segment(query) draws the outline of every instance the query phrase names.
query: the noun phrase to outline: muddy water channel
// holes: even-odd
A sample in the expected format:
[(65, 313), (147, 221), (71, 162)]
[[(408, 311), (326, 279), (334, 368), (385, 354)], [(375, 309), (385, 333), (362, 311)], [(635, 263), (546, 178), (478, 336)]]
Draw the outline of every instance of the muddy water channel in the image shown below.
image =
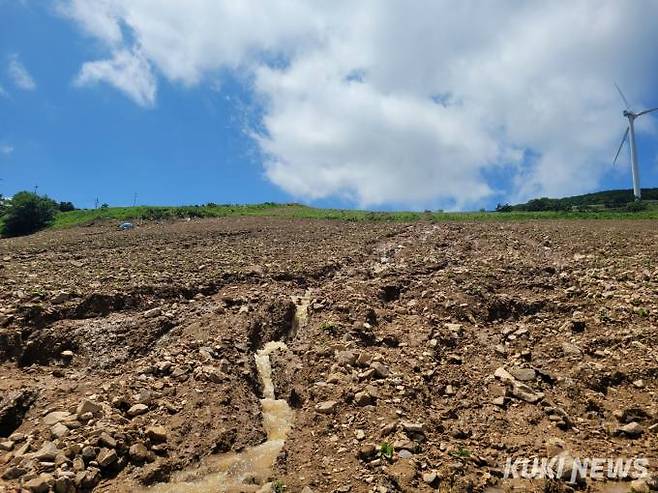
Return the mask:
[[(256, 492), (272, 492), (271, 476), (274, 462), (282, 449), (293, 422), (294, 414), (287, 402), (281, 399), (276, 399), (270, 359), (270, 354), (276, 351), (286, 351), (288, 346), (282, 341), (273, 341), (265, 344), (254, 356), (257, 369), (263, 390), (263, 395), (260, 401), (263, 418), (263, 426), (267, 435), (267, 440), (261, 444), (238, 453), (227, 453), (206, 458), (200, 467), (180, 472), (174, 475), (169, 483), (158, 484), (142, 491), (152, 493), (208, 493), (225, 492), (229, 493)], [(299, 329), (306, 324), (310, 294), (295, 299), (297, 307), (294, 321), (288, 336), (293, 337)]]
[(191, 471), (183, 471), (173, 476), (169, 483), (156, 485), (143, 491), (158, 493), (178, 493), (182, 491), (193, 493), (263, 491), (271, 491), (271, 486), (268, 482), (272, 472), (272, 467), (285, 442), (293, 422), (293, 412), (286, 401), (275, 398), (275, 391), (272, 379), (272, 372), (269, 355), (274, 351), (287, 349), (285, 343), (278, 341), (268, 343), (254, 355), (263, 390), (263, 397), (260, 401), (263, 417), (263, 424), (268, 439), (263, 443), (239, 453), (229, 453), (208, 457), (201, 466)]

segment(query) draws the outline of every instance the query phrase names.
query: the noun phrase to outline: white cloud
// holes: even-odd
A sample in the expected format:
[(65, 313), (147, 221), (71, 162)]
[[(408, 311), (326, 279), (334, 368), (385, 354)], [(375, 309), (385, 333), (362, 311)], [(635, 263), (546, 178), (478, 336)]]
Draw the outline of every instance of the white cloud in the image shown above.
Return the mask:
[(26, 68), (20, 60), (18, 54), (12, 54), (9, 58), (7, 72), (16, 87), (23, 90), (30, 91), (36, 89), (36, 84), (33, 78)]
[(151, 71), (150, 64), (142, 54), (137, 50), (130, 51), (126, 50), (119, 50), (114, 53), (111, 59), (89, 62), (84, 64), (75, 82), (78, 85), (82, 86), (104, 81), (123, 91), (138, 104), (144, 106), (150, 106), (154, 104), (156, 93), (156, 81)]
[(12, 145), (8, 144), (0, 144), (0, 154), (4, 155), (5, 156), (9, 156), (14, 152), (14, 148)]
[(346, 196), (362, 206), (389, 203), (473, 207), (500, 191), (488, 177), (492, 171), (509, 175), (505, 199), (516, 200), (538, 195), (564, 195), (594, 188), (607, 171), (624, 127), (620, 104), (612, 82), (618, 81), (634, 104), (644, 107), (658, 63), (658, 32), (654, 25), (658, 3), (647, 1), (584, 0), (580, 2), (476, 2), (379, 0), (316, 2), (296, 0), (223, 0), (62, 0), (61, 10), (107, 47), (113, 58), (84, 64), (78, 79), (80, 83), (107, 81), (144, 106), (154, 103), (156, 88), (155, 72), (184, 86), (215, 83), (219, 69), (239, 71), (264, 107), (261, 131), (252, 134), (263, 152), (265, 172), (270, 180), (297, 197)]

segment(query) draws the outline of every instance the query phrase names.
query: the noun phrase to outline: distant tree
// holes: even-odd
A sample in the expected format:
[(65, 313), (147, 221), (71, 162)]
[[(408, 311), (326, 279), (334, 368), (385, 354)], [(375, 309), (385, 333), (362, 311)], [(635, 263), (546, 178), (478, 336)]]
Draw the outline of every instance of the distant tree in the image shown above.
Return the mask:
[(105, 209), (109, 208), (109, 204), (105, 203), (103, 203), (100, 207), (101, 209)]
[(10, 204), (10, 201), (2, 196), (2, 194), (0, 194), (0, 216), (3, 216), (8, 208)]
[(631, 202), (626, 205), (625, 210), (628, 212), (640, 212), (646, 210), (647, 210), (648, 207), (646, 202), (637, 201), (635, 202)]
[(34, 193), (23, 191), (14, 195), (3, 219), (2, 235), (7, 236), (19, 236), (33, 233), (45, 227), (53, 220), (57, 210), (57, 203), (46, 196), (40, 196)]
[(502, 204), (498, 203), (496, 207), (496, 212), (510, 212), (513, 210), (512, 206), (508, 203)]
[(58, 208), (60, 212), (66, 212), (73, 211), (76, 209), (73, 203), (71, 202), (59, 202)]

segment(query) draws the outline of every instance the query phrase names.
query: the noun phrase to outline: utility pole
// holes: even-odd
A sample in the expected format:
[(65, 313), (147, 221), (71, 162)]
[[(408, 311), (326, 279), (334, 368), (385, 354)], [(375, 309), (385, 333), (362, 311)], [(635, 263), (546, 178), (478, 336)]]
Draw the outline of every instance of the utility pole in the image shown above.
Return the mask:
[(133, 203), (133, 207), (137, 206), (136, 205), (137, 197), (137, 192), (134, 193)]
[(99, 198), (97, 197), (95, 201), (95, 209), (98, 209), (99, 203)]
[(38, 187), (39, 189), (38, 185), (35, 185), (34, 190), (34, 194), (36, 195), (38, 191)]

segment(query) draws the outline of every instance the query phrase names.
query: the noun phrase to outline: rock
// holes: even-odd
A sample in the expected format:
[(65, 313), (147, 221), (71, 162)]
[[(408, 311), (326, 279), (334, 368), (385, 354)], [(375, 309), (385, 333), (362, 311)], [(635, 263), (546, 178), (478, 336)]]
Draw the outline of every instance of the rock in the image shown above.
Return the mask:
[(59, 438), (65, 438), (70, 432), (69, 428), (63, 424), (61, 423), (57, 423), (51, 427), (51, 433), (54, 437)]
[(152, 318), (160, 316), (162, 314), (162, 310), (160, 307), (156, 307), (148, 310), (143, 313), (145, 314), (143, 314), (145, 318)]
[(650, 490), (649, 486), (646, 481), (642, 479), (637, 479), (639, 480), (635, 480), (630, 483), (630, 491), (633, 493), (650, 493), (651, 490)]
[(94, 447), (90, 446), (84, 446), (81, 452), (82, 457), (85, 462), (89, 462), (92, 461), (96, 459), (96, 451)]
[(437, 480), (438, 476), (435, 472), (427, 472), (422, 475), (423, 480), (426, 484), (430, 485), (434, 484)]
[(47, 414), (43, 419), (43, 423), (50, 426), (61, 422), (71, 417), (71, 413), (67, 411), (57, 411)]
[(369, 366), (372, 360), (371, 356), (367, 353), (365, 351), (361, 352), (357, 358), (356, 363), (357, 366), (365, 367)]
[(15, 442), (10, 440), (5, 440), (7, 441), (1, 441), (0, 444), (0, 451), (10, 451), (14, 448)]
[(88, 399), (83, 399), (79, 404), (76, 410), (76, 415), (81, 416), (87, 413), (91, 413), (92, 415), (96, 415), (102, 413), (102, 409), (101, 405)]
[(356, 362), (357, 357), (355, 353), (351, 351), (340, 351), (336, 353), (336, 361), (339, 365), (346, 366), (353, 366)]
[(61, 476), (55, 480), (54, 489), (55, 493), (75, 493), (75, 488), (72, 479), (65, 476)]
[(494, 375), (494, 376), (500, 380), (505, 383), (513, 383), (516, 381), (514, 377), (504, 368), (500, 367), (495, 370)]
[(314, 493), (314, 489), (313, 491), (309, 486), (305, 486), (301, 491), (301, 493)]
[(84, 460), (79, 456), (78, 456), (74, 458), (72, 462), (72, 466), (73, 470), (77, 472), (84, 471), (85, 467)]
[(96, 460), (101, 467), (106, 468), (112, 465), (117, 462), (118, 458), (116, 451), (113, 449), (106, 448), (102, 448), (97, 456)]
[(562, 350), (565, 356), (581, 356), (582, 353), (580, 349), (575, 345), (570, 343), (565, 342), (563, 343), (562, 344)]
[(26, 474), (27, 470), (20, 466), (11, 466), (1, 475), (2, 479), (7, 480), (13, 480), (18, 478)]
[(523, 382), (530, 381), (534, 381), (536, 378), (536, 371), (530, 368), (513, 367), (509, 369), (509, 373), (516, 379)]
[(644, 433), (644, 428), (638, 423), (634, 421), (618, 428), (617, 430), (618, 434), (626, 436), (630, 438), (636, 438), (640, 436)]
[(390, 371), (383, 363), (379, 362), (374, 362), (372, 363), (371, 363), (370, 367), (375, 370), (375, 373), (378, 378), (386, 378), (390, 375)]
[(129, 455), (131, 459), (135, 462), (140, 463), (148, 461), (151, 457), (149, 452), (145, 445), (141, 443), (137, 443), (132, 445), (129, 449)]
[(9, 440), (18, 443), (25, 441), (27, 439), (27, 435), (23, 434), (25, 433), (20, 433), (17, 432), (13, 433), (9, 436)]
[(325, 401), (318, 403), (315, 407), (315, 411), (321, 414), (329, 414), (334, 413), (336, 409), (338, 404), (337, 401)]
[(60, 451), (57, 447), (53, 442), (46, 441), (38, 451), (34, 453), (34, 458), (41, 462), (53, 462)]
[(50, 488), (50, 483), (54, 482), (54, 478), (49, 474), (44, 473), (24, 483), (23, 486), (26, 489), (34, 493), (47, 493)]
[(501, 396), (497, 397), (492, 400), (492, 404), (493, 404), (499, 407), (505, 407), (506, 402), (506, 398), (504, 396)]
[(98, 443), (99, 445), (111, 448), (116, 448), (117, 444), (117, 441), (111, 436), (108, 433), (104, 432), (99, 436)]
[(13, 433), (21, 424), (26, 414), (37, 398), (37, 392), (29, 390), (20, 390), (5, 392), (0, 402), (0, 436), (6, 437)]
[(127, 415), (130, 417), (134, 417), (139, 416), (145, 414), (148, 410), (148, 406), (144, 404), (134, 404), (129, 410), (128, 408)]
[(447, 357), (447, 362), (453, 364), (461, 365), (463, 361), (462, 357), (456, 354), (448, 354)]
[(146, 429), (145, 434), (152, 442), (156, 443), (167, 442), (167, 430), (162, 426), (151, 426)]
[(65, 350), (60, 353), (60, 357), (66, 362), (68, 363), (73, 359), (74, 355), (73, 351), (69, 350)]
[(521, 383), (517, 383), (512, 386), (512, 395), (515, 397), (525, 401), (532, 404), (536, 403), (543, 399), (544, 394), (540, 392), (536, 392), (528, 386)]
[(403, 421), (400, 423), (405, 432), (410, 433), (420, 434), (424, 434), (424, 425), (420, 423), (413, 423), (411, 422)]
[(371, 405), (375, 403), (375, 399), (369, 392), (365, 391), (360, 391), (362, 392), (357, 392), (354, 396), (354, 403), (359, 406), (364, 406)]
[(100, 481), (101, 477), (100, 470), (94, 467), (89, 467), (86, 471), (82, 471), (75, 475), (75, 484), (82, 489), (90, 490), (94, 488)]

